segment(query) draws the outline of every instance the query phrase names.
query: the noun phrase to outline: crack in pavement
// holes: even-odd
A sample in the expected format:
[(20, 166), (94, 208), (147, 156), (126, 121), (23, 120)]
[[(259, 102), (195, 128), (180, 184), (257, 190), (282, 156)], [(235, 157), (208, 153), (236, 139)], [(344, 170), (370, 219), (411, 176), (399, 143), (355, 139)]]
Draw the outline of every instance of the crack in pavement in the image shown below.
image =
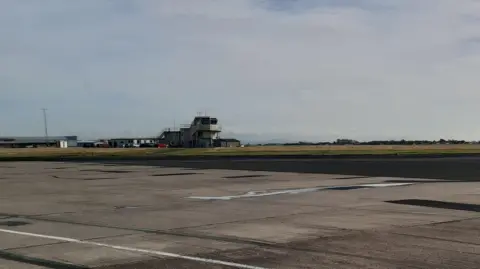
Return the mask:
[[(466, 244), (480, 246), (480, 243), (466, 242), (457, 240), (441, 238), (428, 236), (418, 235), (405, 233), (395, 232), (390, 232), (388, 233), (399, 235), (412, 237), (428, 239), (454, 243)], [(472, 254), (479, 255), (480, 255), (480, 253), (474, 253)]]

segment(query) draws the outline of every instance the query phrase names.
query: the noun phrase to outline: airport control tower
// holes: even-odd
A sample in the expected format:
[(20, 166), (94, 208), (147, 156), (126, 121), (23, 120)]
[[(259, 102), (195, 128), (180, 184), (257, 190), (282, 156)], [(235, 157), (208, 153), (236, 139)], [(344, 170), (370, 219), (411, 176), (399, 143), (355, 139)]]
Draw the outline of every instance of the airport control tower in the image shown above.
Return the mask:
[(201, 148), (205, 148), (214, 147), (214, 141), (219, 138), (219, 135), (221, 131), (221, 127), (218, 123), (218, 119), (210, 116), (196, 116), (190, 125), (181, 125), (179, 129), (173, 128), (174, 129), (168, 128), (163, 131), (159, 138), (162, 143), (166, 143), (172, 147)]

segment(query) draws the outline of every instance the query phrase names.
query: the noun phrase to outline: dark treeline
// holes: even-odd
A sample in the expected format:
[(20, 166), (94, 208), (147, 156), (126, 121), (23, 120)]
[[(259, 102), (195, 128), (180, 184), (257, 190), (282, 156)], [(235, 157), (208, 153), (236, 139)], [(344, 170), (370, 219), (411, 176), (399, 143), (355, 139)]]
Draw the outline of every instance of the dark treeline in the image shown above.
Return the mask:
[(362, 141), (358, 141), (350, 139), (337, 139), (336, 141), (330, 142), (302, 142), (302, 141), (295, 143), (273, 143), (261, 144), (265, 146), (274, 145), (294, 146), (305, 145), (440, 145), (457, 144), (455, 145), (464, 144), (475, 144), (480, 143), (476, 141), (456, 140), (447, 140), (443, 139), (435, 140), (386, 140)]

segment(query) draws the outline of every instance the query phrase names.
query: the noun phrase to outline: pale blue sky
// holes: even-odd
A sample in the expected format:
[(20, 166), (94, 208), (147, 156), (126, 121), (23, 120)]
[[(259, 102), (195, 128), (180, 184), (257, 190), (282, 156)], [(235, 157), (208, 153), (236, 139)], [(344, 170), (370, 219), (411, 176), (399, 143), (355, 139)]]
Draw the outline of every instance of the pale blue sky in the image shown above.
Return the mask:
[(226, 131), (241, 135), (258, 134), (263, 137), (302, 139), (333, 139), (340, 137), (363, 139), (390, 138), (441, 138), (480, 139), (480, 50), (480, 2), (472, 0), (272, 0), (88, 0), (76, 1), (54, 0), (0, 0), (0, 135), (43, 135), (42, 107), (48, 107), (50, 133), (60, 135), (77, 134), (83, 137), (141, 135), (155, 135), (162, 129), (176, 123), (188, 123), (198, 111), (205, 111), (218, 117)]

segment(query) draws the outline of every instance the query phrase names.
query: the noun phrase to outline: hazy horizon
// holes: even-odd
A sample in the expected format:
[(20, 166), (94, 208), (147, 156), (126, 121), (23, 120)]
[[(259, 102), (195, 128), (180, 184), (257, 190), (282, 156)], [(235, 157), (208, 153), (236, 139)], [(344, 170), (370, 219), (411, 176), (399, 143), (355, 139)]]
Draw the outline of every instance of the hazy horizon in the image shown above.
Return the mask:
[(296, 1), (282, 0), (167, 0), (116, 1), (4, 0), (0, 12), (0, 136), (43, 136), (42, 108), (48, 108), (49, 133), (53, 135), (76, 135), (85, 138), (158, 135), (164, 128), (189, 122), (200, 110), (218, 118), (227, 136), (252, 137), (262, 141), (273, 139), (288, 139), (292, 141), (326, 141), (344, 137), (359, 140), (392, 139), (454, 139), (477, 140), (480, 136), (479, 114), (480, 80), (476, 71), (480, 65), (480, 2), (472, 0), (300, 0)]

